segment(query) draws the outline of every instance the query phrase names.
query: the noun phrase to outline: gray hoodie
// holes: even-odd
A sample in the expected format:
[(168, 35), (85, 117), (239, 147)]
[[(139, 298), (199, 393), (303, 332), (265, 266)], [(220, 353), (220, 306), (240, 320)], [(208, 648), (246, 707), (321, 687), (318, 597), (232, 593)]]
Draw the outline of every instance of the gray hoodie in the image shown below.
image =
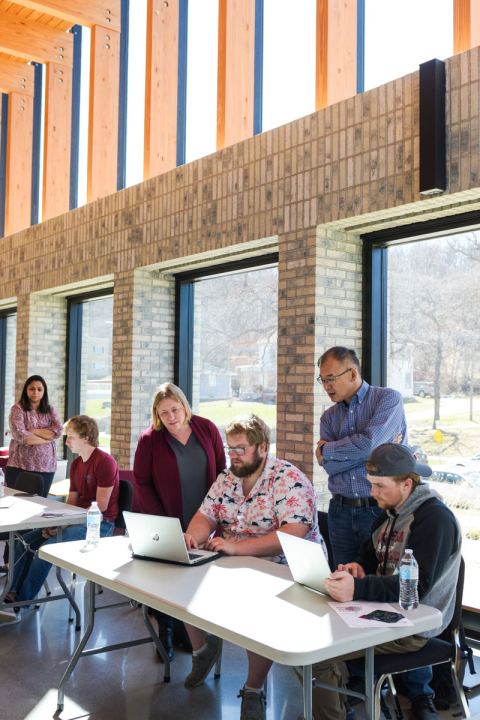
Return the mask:
[(355, 561), (363, 567), (367, 577), (355, 580), (354, 599), (374, 600), (384, 602), (399, 602), (399, 582), (398, 569), (406, 548), (412, 549), (419, 566), (419, 601), (439, 609), (443, 617), (441, 627), (421, 634), (426, 637), (439, 636), (449, 624), (453, 614), (458, 574), (461, 556), (461, 530), (455, 515), (444, 505), (437, 492), (426, 483), (417, 486), (399, 510), (385, 510), (372, 524), (372, 537), (362, 547)]

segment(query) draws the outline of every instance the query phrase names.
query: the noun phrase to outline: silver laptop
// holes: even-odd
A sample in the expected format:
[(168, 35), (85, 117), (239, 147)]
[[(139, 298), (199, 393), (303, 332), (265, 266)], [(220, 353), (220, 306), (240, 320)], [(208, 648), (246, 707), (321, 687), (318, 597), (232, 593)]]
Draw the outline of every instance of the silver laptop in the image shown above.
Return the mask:
[(313, 542), (278, 531), (277, 534), (290, 569), (295, 582), (325, 594), (330, 595), (323, 583), (325, 579), (330, 577), (331, 571), (323, 551), (322, 546), (318, 543)]
[(123, 515), (132, 547), (132, 556), (136, 558), (183, 565), (200, 565), (220, 557), (221, 553), (201, 550), (188, 551), (185, 542), (180, 520), (175, 518), (129, 512), (125, 511)]

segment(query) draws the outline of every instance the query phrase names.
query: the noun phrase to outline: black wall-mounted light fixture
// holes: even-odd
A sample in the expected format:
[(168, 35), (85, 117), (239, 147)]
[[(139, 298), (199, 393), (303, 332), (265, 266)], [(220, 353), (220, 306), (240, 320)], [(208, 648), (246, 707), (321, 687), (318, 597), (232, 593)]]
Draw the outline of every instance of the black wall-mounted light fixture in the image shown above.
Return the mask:
[(446, 191), (446, 99), (445, 76), (445, 62), (435, 59), (420, 65), (419, 99), (420, 103), (420, 172), (419, 193), (427, 195), (433, 195)]

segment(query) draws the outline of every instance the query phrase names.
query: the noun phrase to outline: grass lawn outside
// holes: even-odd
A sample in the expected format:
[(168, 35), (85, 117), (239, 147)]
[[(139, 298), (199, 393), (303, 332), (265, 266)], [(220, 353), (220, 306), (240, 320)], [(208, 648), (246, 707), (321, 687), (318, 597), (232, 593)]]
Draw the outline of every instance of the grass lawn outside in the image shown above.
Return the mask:
[(86, 404), (86, 414), (91, 417), (96, 418), (102, 417), (110, 415), (110, 408), (103, 408), (101, 403), (105, 402), (105, 399), (97, 399), (87, 399)]
[(218, 427), (225, 427), (230, 421), (234, 417), (239, 414), (248, 414), (252, 413), (258, 415), (271, 428), (275, 428), (276, 424), (277, 410), (276, 405), (270, 405), (261, 403), (233, 400), (229, 406), (228, 401), (216, 401), (199, 403), (199, 415), (211, 420)]

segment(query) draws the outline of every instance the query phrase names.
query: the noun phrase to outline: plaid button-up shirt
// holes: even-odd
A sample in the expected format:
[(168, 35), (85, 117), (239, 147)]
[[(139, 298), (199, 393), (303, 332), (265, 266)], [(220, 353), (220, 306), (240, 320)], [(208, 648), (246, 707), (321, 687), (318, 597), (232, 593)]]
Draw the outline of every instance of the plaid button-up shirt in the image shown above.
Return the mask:
[(402, 444), (407, 445), (407, 429), (402, 397), (399, 392), (390, 388), (373, 387), (363, 380), (362, 385), (348, 406), (343, 402), (336, 403), (324, 412), (320, 421), (320, 439), (327, 441), (323, 448), (323, 466), (328, 475), (328, 486), (331, 493), (351, 497), (370, 497), (370, 484), (366, 478), (365, 464), (373, 450), (381, 444), (393, 441), (398, 434), (402, 434)]

